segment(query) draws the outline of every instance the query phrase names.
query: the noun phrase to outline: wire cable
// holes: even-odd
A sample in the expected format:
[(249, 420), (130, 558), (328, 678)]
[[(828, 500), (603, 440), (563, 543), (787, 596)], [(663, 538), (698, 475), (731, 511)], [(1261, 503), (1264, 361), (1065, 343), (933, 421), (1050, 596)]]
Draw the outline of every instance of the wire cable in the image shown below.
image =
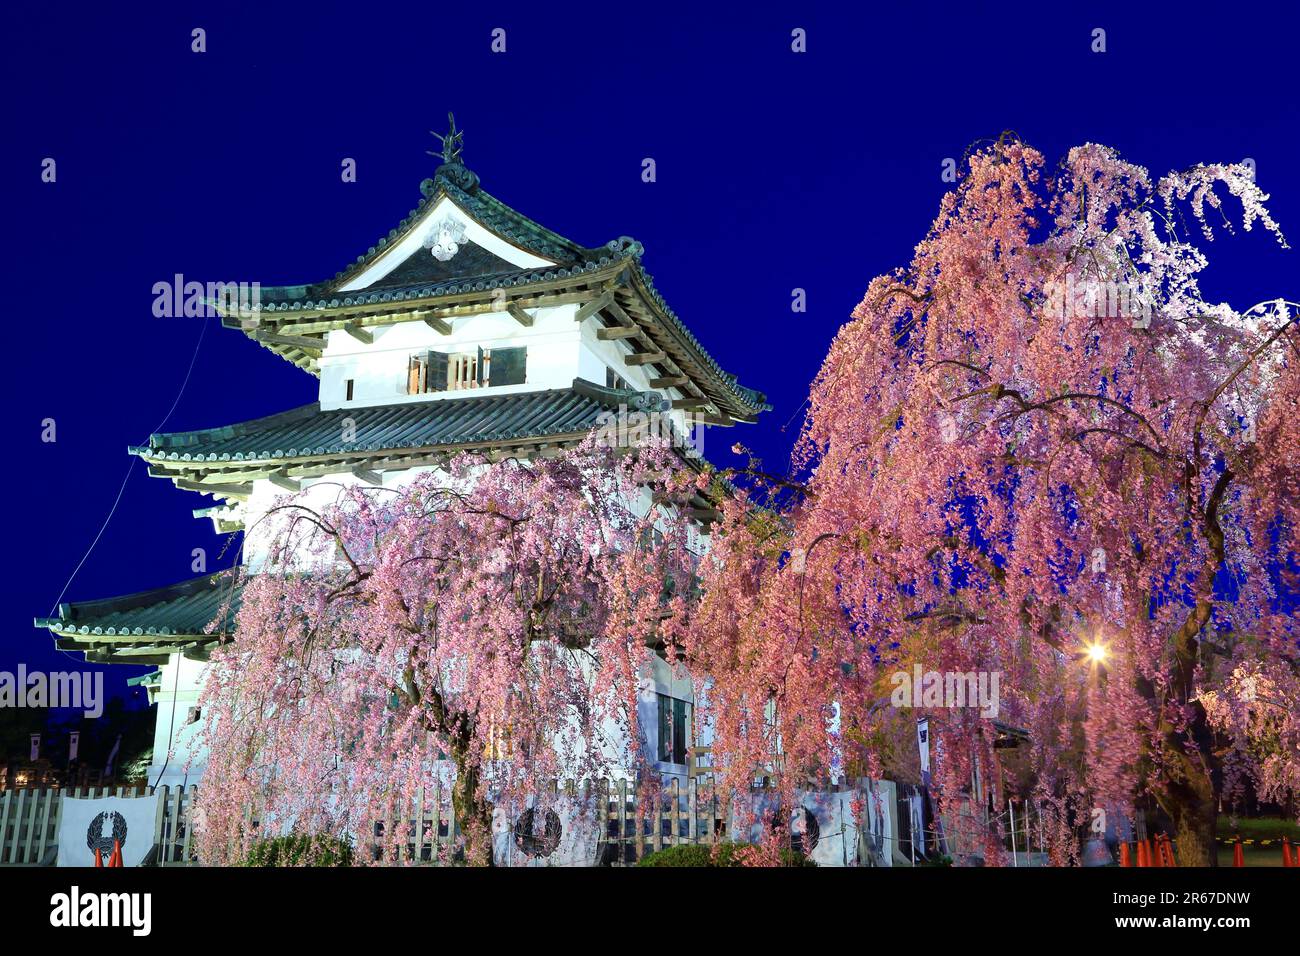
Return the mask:
[[(135, 465), (132, 460), (123, 478), (111, 507), (90, 545), (77, 564), (61, 590), (52, 607), (48, 616), (53, 618), (62, 600), (78, 574), (98, 544), (117, 510)], [(177, 407), (189, 384), (205, 335), (208, 322), (204, 320), (200, 326), (200, 332), (183, 381), (175, 398), (162, 420), (145, 439), (145, 444), (151, 435), (160, 431), (165, 427)], [(56, 645), (56, 650), (68, 657), (76, 659), (73, 653), (60, 648)]]

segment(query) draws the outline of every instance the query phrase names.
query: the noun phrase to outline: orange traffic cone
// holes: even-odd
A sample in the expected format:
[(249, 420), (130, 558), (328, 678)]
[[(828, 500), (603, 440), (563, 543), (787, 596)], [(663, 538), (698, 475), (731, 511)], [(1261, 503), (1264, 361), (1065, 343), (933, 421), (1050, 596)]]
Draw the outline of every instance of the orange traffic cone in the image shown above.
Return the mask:
[(1162, 858), (1162, 854), (1160, 840), (1160, 835), (1156, 835), (1149, 852), (1152, 867), (1163, 867), (1164, 863)]
[(1283, 866), (1288, 868), (1295, 865), (1293, 858), (1290, 842), (1288, 837), (1284, 837), (1282, 841), (1283, 847)]
[(1244, 867), (1244, 856), (1243, 847), (1240, 836), (1237, 836), (1234, 846), (1233, 855), (1233, 867)]
[(1119, 864), (1121, 868), (1131, 868), (1133, 865), (1130, 853), (1130, 848), (1128, 842), (1124, 841), (1120, 843), (1120, 860)]
[(95, 859), (94, 868), (103, 868), (103, 863), (101, 849), (97, 846), (94, 851), (94, 857)]

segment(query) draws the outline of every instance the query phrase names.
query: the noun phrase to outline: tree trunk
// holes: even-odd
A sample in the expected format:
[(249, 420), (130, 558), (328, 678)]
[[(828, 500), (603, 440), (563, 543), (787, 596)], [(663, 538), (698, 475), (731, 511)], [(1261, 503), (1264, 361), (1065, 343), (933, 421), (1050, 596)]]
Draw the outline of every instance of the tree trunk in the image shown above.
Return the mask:
[(1211, 792), (1210, 798), (1182, 803), (1173, 808), (1174, 832), (1173, 836), (1177, 847), (1176, 859), (1179, 866), (1194, 867), (1217, 866), (1217, 845), (1215, 841), (1217, 821), (1217, 804)]
[(1215, 760), (1211, 746), (1211, 735), (1203, 707), (1196, 702), (1194, 716), (1186, 736), (1166, 731), (1163, 757), (1168, 767), (1176, 769), (1176, 774), (1155, 793), (1157, 802), (1173, 822), (1177, 864), (1187, 867), (1218, 866), (1216, 838), (1218, 803), (1213, 771)]
[(457, 823), (465, 839), (465, 859), (468, 866), (493, 866), (492, 841), (492, 803), (479, 794), (480, 777), (478, 767), (465, 759), (463, 753), (454, 754), (457, 768), (457, 775), (452, 790), (453, 812)]

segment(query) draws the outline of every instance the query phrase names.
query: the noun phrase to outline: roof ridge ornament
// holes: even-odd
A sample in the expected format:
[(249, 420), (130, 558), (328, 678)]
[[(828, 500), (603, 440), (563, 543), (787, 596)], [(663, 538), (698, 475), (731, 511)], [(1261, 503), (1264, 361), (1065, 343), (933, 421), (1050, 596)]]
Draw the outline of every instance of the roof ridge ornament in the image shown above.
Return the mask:
[(441, 158), (442, 162), (434, 176), (435, 181), (445, 181), (467, 192), (473, 192), (479, 185), (478, 177), (463, 164), (462, 160), (464, 131), (456, 129), (454, 113), (448, 112), (449, 129), (445, 135), (431, 130), (430, 134), (437, 138), (442, 145), (441, 151), (427, 150), (429, 155)]
[(455, 126), (454, 113), (448, 112), (449, 132), (445, 135), (433, 131), (429, 132), (442, 143), (442, 149), (440, 153), (428, 151), (430, 155), (441, 156), (444, 164), (459, 164), (461, 154), (463, 150), (463, 131), (457, 131)]

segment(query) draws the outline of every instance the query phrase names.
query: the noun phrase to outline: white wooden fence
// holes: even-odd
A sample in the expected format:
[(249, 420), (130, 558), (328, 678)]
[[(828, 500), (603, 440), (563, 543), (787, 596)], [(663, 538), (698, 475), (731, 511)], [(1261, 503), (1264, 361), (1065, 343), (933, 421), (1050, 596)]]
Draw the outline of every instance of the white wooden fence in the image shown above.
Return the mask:
[[(730, 804), (707, 777), (670, 778), (649, 807), (629, 780), (566, 781), (554, 783), (554, 793), (594, 812), (599, 836), (596, 863), (626, 867), (653, 851), (684, 844), (711, 844), (726, 839)], [(84, 788), (0, 791), (0, 866), (53, 864), (62, 797), (153, 797), (156, 791), (142, 786), (134, 788), (88, 787)], [(406, 808), (393, 807), (387, 820), (376, 826), (366, 849), (373, 858), (405, 863), (429, 863), (445, 858), (461, 837), (452, 809), (450, 787), (435, 785), (421, 790)], [(154, 829), (155, 852), (151, 862), (165, 867), (195, 863), (190, 815), (197, 788), (162, 787)], [(883, 837), (891, 843), (900, 839), (896, 828)]]
[[(710, 844), (725, 838), (724, 816), (727, 808), (713, 786), (696, 778), (672, 779), (664, 785), (656, 805), (642, 809), (633, 782), (608, 780), (555, 783), (554, 793), (567, 796), (581, 806), (594, 808), (599, 836), (598, 865), (630, 866), (649, 852), (682, 844)], [(460, 835), (450, 801), (450, 788), (436, 785), (420, 790), (404, 814), (395, 808), (384, 825), (377, 827), (371, 853), (389, 858), (399, 854), (402, 862), (430, 862), (441, 858), (454, 847)], [(385, 838), (384, 832), (395, 835), (392, 840)]]
[[(657, 805), (639, 811), (635, 787), (628, 780), (556, 784), (556, 793), (578, 798), (581, 805), (594, 806), (600, 835), (599, 864), (627, 866), (653, 850), (688, 843), (710, 844), (723, 838), (725, 806), (712, 786), (692, 777), (684, 782), (674, 779), (664, 786)], [(153, 797), (154, 788), (84, 787), (67, 789), (15, 790), (0, 792), (0, 865), (48, 865), (54, 862), (62, 797)], [(450, 788), (435, 786), (421, 791), (403, 814), (395, 810), (383, 826), (377, 828), (371, 852), (389, 857), (395, 854), (382, 833), (407, 834), (396, 849), (404, 862), (429, 862), (442, 858), (460, 838), (450, 799)], [(155, 864), (168, 866), (195, 862), (191, 843), (190, 810), (198, 787), (162, 787), (154, 826)]]
[[(153, 788), (139, 787), (86, 787), (62, 789), (21, 789), (0, 792), (0, 865), (48, 865), (53, 863), (58, 836), (58, 824), (64, 795), (76, 798), (129, 797), (151, 798), (158, 792)], [(189, 812), (197, 789), (194, 785), (187, 788), (162, 786), (154, 826), (155, 863), (159, 865), (182, 865), (194, 862), (190, 842)]]

